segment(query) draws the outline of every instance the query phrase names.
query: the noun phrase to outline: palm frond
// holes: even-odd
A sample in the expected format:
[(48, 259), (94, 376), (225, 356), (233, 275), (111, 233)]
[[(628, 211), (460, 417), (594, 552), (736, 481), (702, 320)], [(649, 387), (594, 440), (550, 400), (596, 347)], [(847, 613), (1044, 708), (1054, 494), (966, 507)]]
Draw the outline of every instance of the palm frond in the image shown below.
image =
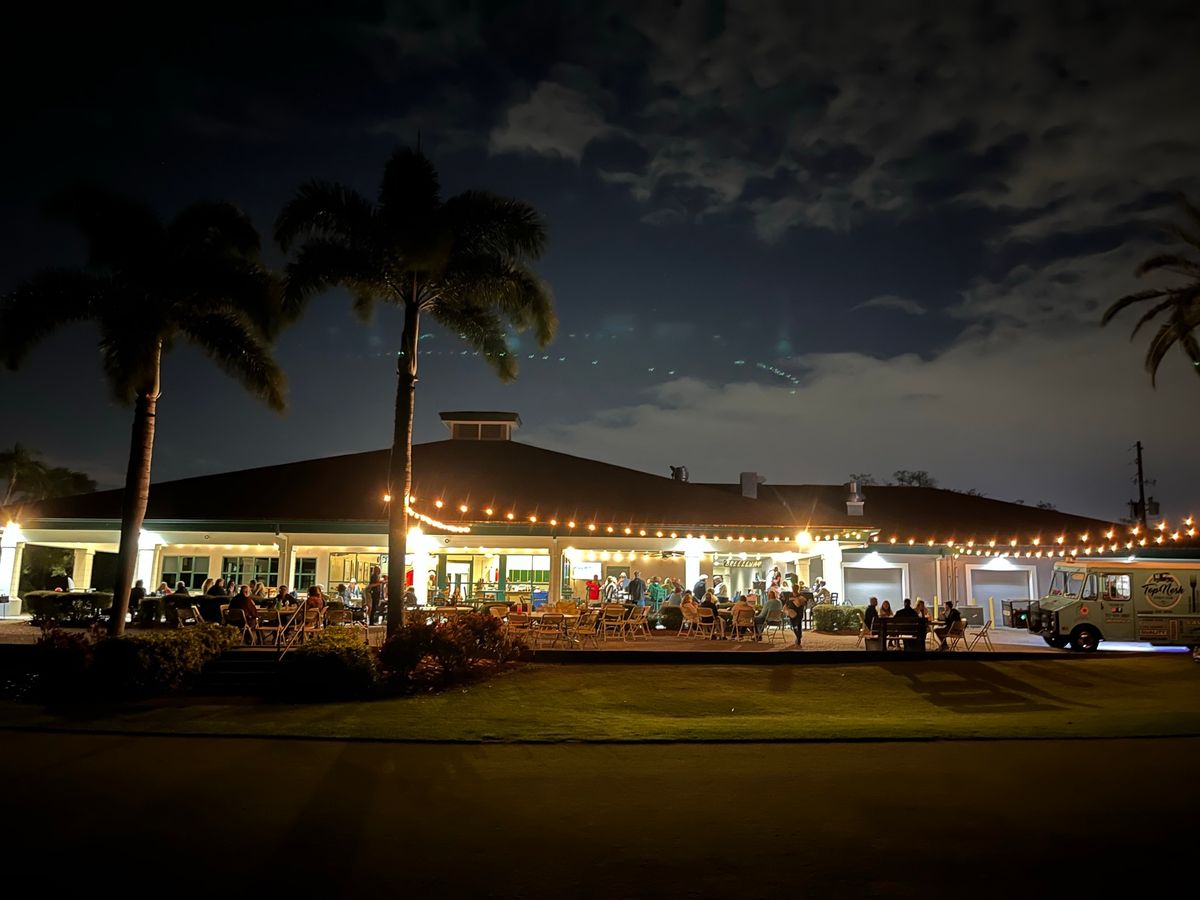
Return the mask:
[(48, 270), (37, 275), (0, 300), (0, 362), (14, 370), (36, 345), (64, 325), (98, 316), (110, 285), (108, 279), (77, 270)]
[[(341, 286), (348, 288), (356, 299), (356, 311), (370, 313), (368, 298), (372, 301), (385, 299), (389, 293), (387, 284), (380, 281), (380, 267), (374, 264), (370, 248), (337, 239), (313, 238), (306, 241), (287, 268), (284, 290), (284, 309), (290, 312), (298, 311), (314, 296), (332, 287)], [(363, 306), (359, 306), (359, 297), (363, 302)]]
[(246, 316), (264, 336), (275, 336), (292, 318), (283, 301), (283, 280), (281, 276), (248, 259), (235, 256), (214, 259), (206, 264), (181, 265), (173, 270), (182, 290), (175, 295), (178, 302), (195, 311), (233, 310)]
[(190, 342), (207, 355), (225, 372), (278, 412), (285, 408), (285, 375), (275, 361), (269, 348), (246, 318), (230, 311), (220, 311), (185, 317), (180, 323), (180, 329)]
[(515, 329), (521, 331), (533, 329), (538, 345), (544, 348), (553, 338), (558, 325), (552, 298), (548, 286), (527, 267), (495, 258), (472, 259), (468, 264), (459, 266), (447, 280), (447, 303), (475, 306), (496, 312)]
[(117, 270), (138, 265), (161, 254), (165, 240), (165, 231), (159, 219), (150, 207), (114, 193), (83, 184), (54, 196), (47, 205), (47, 212), (56, 218), (71, 223), (83, 233), (88, 242), (88, 264), (94, 267)]
[(1101, 325), (1106, 325), (1118, 314), (1126, 308), (1135, 304), (1168, 295), (1168, 291), (1161, 289), (1150, 289), (1127, 295), (1121, 298), (1108, 307), (1101, 320)]
[(1200, 324), (1200, 304), (1176, 304), (1171, 316), (1162, 326), (1151, 341), (1145, 360), (1145, 368), (1151, 377), (1152, 385), (1156, 387), (1156, 378), (1158, 369), (1169, 350), (1178, 343), (1182, 346), (1194, 365), (1200, 364), (1200, 352), (1192, 333)]
[(261, 249), (261, 239), (249, 217), (235, 205), (225, 202), (200, 202), (183, 209), (170, 223), (167, 230), (168, 240), (174, 253), (186, 255), (221, 256), (232, 254), (257, 260)]
[(1176, 301), (1174, 297), (1167, 297), (1169, 298), (1155, 305), (1141, 317), (1135, 325), (1130, 336), (1131, 340), (1136, 337), (1141, 328), (1155, 318), (1164, 311), (1175, 305)]
[(442, 210), (446, 226), (454, 238), (455, 247), (471, 254), (496, 255), (515, 260), (540, 258), (544, 251), (547, 239), (546, 227), (539, 213), (528, 203), (480, 191), (467, 191), (448, 200)]
[(1173, 273), (1191, 277), (1200, 277), (1200, 264), (1177, 254), (1159, 254), (1144, 261), (1137, 266), (1135, 273), (1139, 277), (1155, 270), (1164, 269)]
[(379, 194), (379, 202), (386, 216), (400, 232), (413, 231), (422, 224), (427, 229), (431, 227), (433, 217), (440, 205), (440, 184), (436, 169), (425, 155), (407, 148), (398, 148), (391, 156), (385, 166)]
[(501, 380), (507, 382), (515, 379), (518, 372), (517, 358), (509, 350), (500, 318), (493, 313), (475, 306), (460, 304), (442, 304), (433, 309), (432, 315), (439, 324), (456, 334), (480, 354)]
[(315, 235), (338, 238), (348, 241), (368, 240), (373, 229), (374, 208), (368, 200), (356, 191), (336, 183), (311, 181), (299, 187), (295, 197), (287, 203), (277, 217), (275, 225), (275, 240), (286, 252), (298, 238)]

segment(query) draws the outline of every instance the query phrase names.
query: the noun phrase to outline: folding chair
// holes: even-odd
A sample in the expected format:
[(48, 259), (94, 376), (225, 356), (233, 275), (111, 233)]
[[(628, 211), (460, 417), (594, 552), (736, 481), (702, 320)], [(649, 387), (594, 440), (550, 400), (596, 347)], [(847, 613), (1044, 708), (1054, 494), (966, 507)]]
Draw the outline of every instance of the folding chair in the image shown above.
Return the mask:
[(741, 609), (734, 612), (731, 627), (731, 640), (755, 639), (757, 635), (755, 626), (753, 610)]
[(582, 648), (589, 639), (598, 649), (599, 643), (599, 635), (598, 630), (599, 618), (598, 614), (592, 611), (583, 611), (573, 625), (567, 625), (566, 632), (571, 646), (577, 644)]
[(680, 607), (682, 616), (681, 624), (676, 636), (680, 637), (686, 636), (690, 638), (695, 635), (701, 619), (701, 614), (691, 610), (686, 607)]
[(966, 625), (961, 619), (953, 625), (948, 633), (946, 638), (950, 651), (957, 649), (968, 650), (968, 637), (966, 629)]
[(711, 638), (716, 638), (718, 626), (716, 613), (712, 609), (705, 607), (701, 607), (699, 611), (699, 619), (695, 622), (694, 627), (695, 633), (701, 636), (706, 634)]
[(509, 613), (507, 617), (506, 626), (506, 630), (513, 636), (532, 636), (531, 620), (528, 614)]
[(610, 632), (625, 641), (626, 631), (625, 608), (623, 604), (606, 604), (602, 611), (602, 638), (607, 641)]
[(259, 619), (255, 630), (259, 645), (266, 645), (266, 638), (269, 634), (272, 638), (271, 643), (276, 646), (280, 645), (283, 628), (280, 611), (276, 609), (265, 609), (259, 611)]
[(630, 639), (634, 639), (640, 636), (650, 640), (651, 635), (647, 623), (647, 615), (650, 608), (643, 606), (638, 606), (633, 609), (629, 617), (626, 621), (626, 632)]
[(784, 634), (784, 615), (782, 610), (777, 610), (768, 614), (764, 623), (763, 634), (764, 638), (773, 643), (776, 636), (783, 640)]
[(257, 643), (257, 635), (254, 629), (252, 629), (243, 611), (239, 609), (225, 609), (222, 613), (225, 625), (236, 627), (241, 627), (243, 642), (248, 638), (251, 645)]
[(987, 650), (994, 652), (994, 647), (990, 639), (989, 633), (993, 621), (989, 619), (974, 637), (966, 648), (968, 650), (974, 650), (977, 644), (982, 643)]
[(565, 638), (564, 625), (565, 620), (562, 613), (548, 613), (533, 621), (532, 634), (535, 648), (541, 646), (543, 640), (547, 641), (552, 645)]
[(495, 604), (487, 607), (490, 615), (496, 618), (503, 619), (508, 615), (509, 610), (507, 605)]

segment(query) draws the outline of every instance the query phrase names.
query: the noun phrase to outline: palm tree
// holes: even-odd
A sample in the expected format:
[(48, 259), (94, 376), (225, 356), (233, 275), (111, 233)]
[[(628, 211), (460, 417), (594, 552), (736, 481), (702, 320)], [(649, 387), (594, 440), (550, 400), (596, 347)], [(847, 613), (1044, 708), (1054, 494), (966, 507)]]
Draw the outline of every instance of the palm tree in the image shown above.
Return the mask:
[(99, 329), (101, 364), (117, 401), (134, 405), (131, 444), (122, 503), (122, 523), (110, 629), (113, 634), (123, 633), (142, 525), (148, 501), (157, 404), (160, 392), (162, 356), (180, 340), (190, 342), (251, 392), (278, 410), (283, 408), (283, 375), (271, 356), (267, 328), (278, 323), (271, 306), (278, 303), (277, 280), (260, 264), (260, 238), (246, 215), (226, 203), (197, 203), (165, 223), (145, 206), (103, 191), (83, 188), (65, 193), (51, 205), (51, 212), (79, 227), (90, 248), (85, 267), (41, 272), (0, 301), (0, 360), (14, 369), (40, 341), (62, 326), (77, 321), (93, 321)]
[(0, 503), (0, 507), (7, 506), (19, 491), (23, 490), (26, 482), (35, 478), (43, 464), (37, 459), (37, 454), (17, 442), (10, 450), (0, 451), (0, 476), (6, 480), (7, 484), (4, 496)]
[(6, 479), (7, 485), (0, 507), (5, 507), (19, 498), (23, 501), (40, 500), (96, 491), (96, 482), (85, 474), (68, 468), (47, 466), (38, 459), (39, 454), (17, 443), (9, 450), (0, 451), (0, 478)]
[[(1154, 256), (1142, 262), (1135, 271), (1139, 277), (1153, 271), (1164, 271), (1183, 278), (1184, 282), (1173, 287), (1140, 291), (1126, 296), (1113, 303), (1104, 313), (1102, 324), (1106, 325), (1124, 308), (1141, 303), (1153, 303), (1134, 326), (1131, 337), (1135, 337), (1143, 326), (1163, 313), (1168, 314), (1150, 343), (1145, 360), (1145, 367), (1155, 386), (1158, 368), (1168, 351), (1177, 343), (1190, 359), (1196, 372), (1200, 376), (1200, 345), (1194, 332), (1200, 327), (1200, 261), (1177, 252)], [(1200, 251), (1200, 230), (1191, 230), (1172, 223), (1168, 228), (1169, 232), (1188, 246), (1184, 252)], [(1200, 209), (1182, 198), (1180, 202), (1190, 222), (1190, 227), (1200, 229)]]
[[(285, 251), (303, 240), (286, 273), (285, 303), (292, 314), (313, 296), (336, 285), (348, 289), (356, 311), (366, 319), (377, 302), (389, 303), (403, 310), (403, 328), (397, 362), (397, 386), (389, 482), (388, 549), (396, 584), (402, 583), (408, 528), (408, 503), (412, 482), (412, 435), (418, 366), (417, 345), (423, 314), (456, 334), (478, 351), (504, 381), (516, 377), (517, 361), (506, 345), (505, 327), (532, 329), (540, 347), (553, 338), (557, 322), (549, 290), (528, 265), (542, 254), (547, 234), (539, 213), (523, 202), (473, 190), (442, 201), (437, 171), (421, 152), (401, 148), (387, 160), (376, 204), (342, 185), (314, 181), (302, 185), (276, 221), (276, 238)], [(388, 631), (403, 623), (403, 603), (393, 602), (388, 605)]]

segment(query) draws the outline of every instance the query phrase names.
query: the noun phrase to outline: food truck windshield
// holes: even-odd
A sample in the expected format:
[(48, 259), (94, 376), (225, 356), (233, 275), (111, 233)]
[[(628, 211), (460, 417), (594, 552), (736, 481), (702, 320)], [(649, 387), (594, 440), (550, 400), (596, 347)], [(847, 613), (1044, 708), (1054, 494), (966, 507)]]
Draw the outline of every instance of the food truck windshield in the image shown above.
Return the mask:
[(1055, 570), (1052, 577), (1048, 596), (1065, 596), (1075, 598), (1079, 596), (1081, 588), (1085, 580), (1086, 573), (1082, 571), (1060, 570)]

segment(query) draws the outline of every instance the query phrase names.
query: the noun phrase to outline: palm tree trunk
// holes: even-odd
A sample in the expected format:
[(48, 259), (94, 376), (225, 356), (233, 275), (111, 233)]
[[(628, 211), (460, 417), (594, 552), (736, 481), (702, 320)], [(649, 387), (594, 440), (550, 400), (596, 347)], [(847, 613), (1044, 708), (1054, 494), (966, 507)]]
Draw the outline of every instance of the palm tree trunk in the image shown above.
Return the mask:
[[(393, 444), (391, 450), (388, 488), (392, 497), (389, 507), (389, 589), (387, 629), (389, 635), (404, 624), (405, 564), (408, 527), (407, 500), (412, 490), (412, 441), (417, 375), (417, 345), (419, 333), (419, 307), (415, 300), (406, 302), (401, 354), (397, 361), (398, 380), (395, 407)], [(414, 585), (421, 574), (414, 571)]]
[(126, 479), (122, 499), (121, 533), (109, 629), (111, 635), (123, 634), (137, 561), (140, 535), (148, 503), (156, 417), (156, 408), (160, 390), (160, 371), (162, 346), (160, 341), (154, 349), (152, 382), (137, 394)]

